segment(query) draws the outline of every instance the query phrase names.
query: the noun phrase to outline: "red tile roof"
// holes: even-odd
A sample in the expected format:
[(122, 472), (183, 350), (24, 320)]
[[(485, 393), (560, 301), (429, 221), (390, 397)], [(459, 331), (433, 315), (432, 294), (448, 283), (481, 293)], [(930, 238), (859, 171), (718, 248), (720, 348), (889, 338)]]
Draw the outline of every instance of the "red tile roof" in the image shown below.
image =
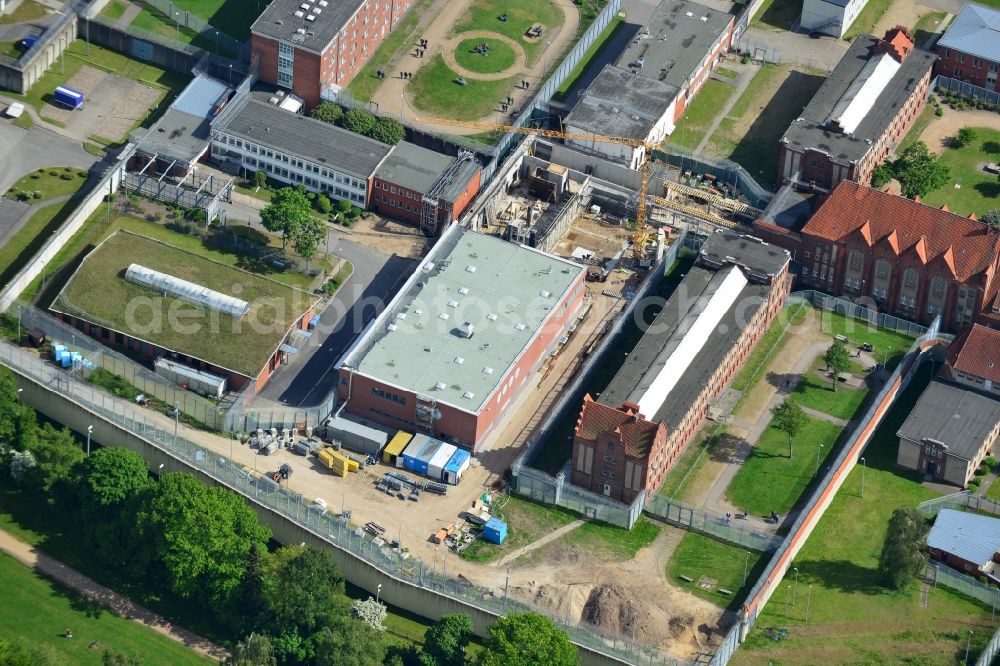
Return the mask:
[(595, 402), (588, 393), (584, 398), (583, 406), (577, 423), (576, 432), (577, 437), (593, 441), (599, 437), (608, 433), (617, 433), (627, 452), (633, 456), (642, 457), (647, 454), (660, 428), (665, 427), (645, 420), (639, 412), (636, 405), (626, 403), (617, 408)]
[(975, 324), (957, 337), (949, 347), (947, 358), (950, 365), (956, 369), (1000, 384), (1000, 331), (989, 328), (981, 325)]
[(898, 256), (913, 249), (925, 265), (939, 258), (948, 264), (957, 279), (963, 282), (989, 268), (1000, 253), (1000, 234), (992, 233), (985, 224), (901, 197), (886, 193), (845, 180), (840, 183), (802, 230), (804, 236), (813, 236), (840, 243), (855, 232), (869, 247), (885, 240)]

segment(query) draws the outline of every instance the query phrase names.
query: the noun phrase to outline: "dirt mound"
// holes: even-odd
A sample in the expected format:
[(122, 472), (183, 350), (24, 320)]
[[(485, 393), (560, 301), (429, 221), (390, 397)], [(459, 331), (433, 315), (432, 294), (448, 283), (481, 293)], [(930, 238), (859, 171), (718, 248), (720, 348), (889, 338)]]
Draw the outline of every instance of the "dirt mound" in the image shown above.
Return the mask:
[(619, 633), (631, 632), (633, 626), (638, 625), (640, 612), (648, 615), (625, 590), (620, 584), (602, 584), (592, 590), (582, 610), (581, 620), (597, 627)]

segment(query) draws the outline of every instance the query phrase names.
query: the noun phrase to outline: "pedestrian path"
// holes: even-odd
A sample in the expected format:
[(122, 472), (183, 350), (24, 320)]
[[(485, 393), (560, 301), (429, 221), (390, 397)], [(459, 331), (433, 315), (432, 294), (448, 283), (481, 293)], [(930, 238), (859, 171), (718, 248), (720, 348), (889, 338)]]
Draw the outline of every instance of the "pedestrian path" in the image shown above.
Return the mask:
[(119, 594), (97, 583), (93, 580), (4, 531), (0, 530), (0, 549), (24, 564), (65, 586), (80, 592), (83, 596), (101, 605), (120, 616), (148, 627), (154, 631), (207, 657), (217, 660), (222, 660), (229, 656), (228, 651), (190, 631), (172, 624), (163, 617)]
[(578, 519), (553, 531), (541, 538), (533, 542), (513, 551), (494, 564), (498, 567), (504, 566), (512, 562), (527, 553), (535, 550), (559, 538), (565, 534), (578, 528), (586, 522), (582, 519)]
[(723, 107), (717, 114), (712, 123), (703, 136), (701, 140), (694, 150), (695, 153), (703, 153), (710, 139), (720, 124), (729, 114), (733, 107), (740, 98), (760, 68), (756, 67), (747, 67), (741, 70), (736, 80), (734, 90)]

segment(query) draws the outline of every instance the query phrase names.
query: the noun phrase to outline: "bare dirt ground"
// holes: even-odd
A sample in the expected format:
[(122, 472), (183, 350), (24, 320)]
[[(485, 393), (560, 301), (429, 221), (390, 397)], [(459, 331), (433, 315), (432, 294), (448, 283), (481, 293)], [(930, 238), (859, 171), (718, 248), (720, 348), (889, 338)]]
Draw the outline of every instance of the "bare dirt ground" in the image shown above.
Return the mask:
[(962, 127), (995, 127), (998, 123), (998, 115), (994, 112), (983, 110), (954, 110), (942, 104), (944, 111), (942, 116), (934, 118), (925, 128), (920, 137), (932, 152), (940, 154), (948, 147), (950, 141)]
[(909, 0), (895, 0), (889, 7), (876, 24), (872, 34), (882, 36), (888, 30), (898, 25), (903, 25), (912, 30), (921, 17), (937, 10), (925, 5)]
[(345, 230), (351, 240), (373, 248), (385, 254), (418, 259), (422, 258), (433, 244), (433, 240), (426, 237), (415, 225), (404, 223), (370, 214), (358, 218), (350, 230)]
[(48, 103), (43, 106), (42, 115), (66, 123), (66, 130), (83, 141), (92, 133), (116, 142), (124, 140), (134, 125), (143, 118), (164, 94), (163, 90), (135, 81), (121, 77), (84, 64), (65, 84), (84, 93), (85, 103), (81, 109), (73, 110)]

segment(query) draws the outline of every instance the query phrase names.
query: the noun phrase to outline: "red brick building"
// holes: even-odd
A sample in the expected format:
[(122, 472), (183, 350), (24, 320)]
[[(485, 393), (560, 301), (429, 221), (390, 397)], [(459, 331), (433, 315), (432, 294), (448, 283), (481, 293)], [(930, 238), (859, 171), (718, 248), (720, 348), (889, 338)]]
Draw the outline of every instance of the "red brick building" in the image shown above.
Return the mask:
[(348, 412), (393, 428), (422, 433), (478, 451), (525, 389), (537, 383), (536, 371), (558, 346), (565, 343), (585, 298), (585, 267), (561, 258), (451, 225), (397, 295), (341, 360), (339, 392)]
[(853, 180), (867, 185), (874, 169), (888, 157), (890, 152), (909, 129), (926, 102), (935, 54), (914, 47), (913, 38), (901, 27), (897, 26), (880, 39), (867, 34), (857, 38), (810, 102), (780, 140), (778, 183), (791, 183), (825, 192), (832, 191), (841, 180)]
[(711, 235), (701, 249), (697, 266), (691, 269), (597, 401), (586, 397), (574, 432), (571, 483), (628, 504), (644, 491), (647, 498), (658, 490), (664, 478), (706, 418), (713, 400), (723, 391), (783, 305), (790, 289), (789, 252), (746, 235), (721, 230)]
[(274, 0), (251, 27), (251, 51), (259, 60), (259, 80), (291, 90), (301, 97), (310, 108), (318, 104), (324, 92), (334, 96), (350, 82), (409, 8), (413, 0)]
[(940, 59), (935, 66), (935, 73), (994, 91), (1000, 91), (998, 84), (998, 71), (1000, 67), (1000, 10), (968, 2), (935, 46)]
[(928, 325), (940, 311), (943, 331), (955, 331), (974, 321), (995, 322), (1000, 312), (1000, 275), (1000, 234), (979, 221), (958, 216), (945, 209), (932, 208), (915, 201), (883, 192), (848, 181), (839, 184), (801, 231), (797, 260), (801, 263), (802, 285), (840, 296), (871, 299), (879, 310)]
[(1000, 584), (1000, 519), (969, 512), (960, 511), (952, 509), (943, 509), (938, 514), (927, 538), (928, 551), (932, 558), (945, 563), (951, 567), (973, 577), (987, 577), (992, 584)]
[(367, 205), (368, 209), (393, 218), (418, 225), (430, 236), (436, 236), (444, 228), (459, 218), (480, 189), (481, 169), (471, 153), (465, 153), (455, 158), (402, 141), (376, 169)]

